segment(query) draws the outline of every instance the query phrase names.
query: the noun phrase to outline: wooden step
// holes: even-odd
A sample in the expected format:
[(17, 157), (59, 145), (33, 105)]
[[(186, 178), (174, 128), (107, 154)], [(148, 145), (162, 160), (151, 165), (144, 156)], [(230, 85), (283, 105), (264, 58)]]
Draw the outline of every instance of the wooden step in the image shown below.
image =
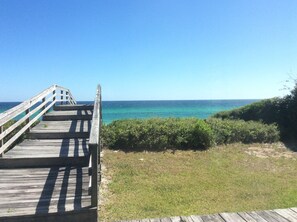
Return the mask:
[(0, 168), (4, 168), (39, 167), (62, 166), (87, 166), (89, 159), (89, 153), (87, 141), (86, 139), (56, 139), (54, 140), (44, 140), (46, 141), (38, 140), (26, 140), (16, 146), (12, 149), (5, 153), (4, 157), (0, 159)]
[(31, 139), (59, 139), (80, 138), (89, 138), (90, 131), (91, 127), (91, 120), (74, 120), (70, 121), (41, 121), (38, 125), (31, 129), (29, 135), (28, 133), (28, 138)]
[(88, 167), (49, 167), (51, 168), (8, 169), (0, 171), (1, 178), (0, 183), (0, 190), (1, 194), (0, 203), (0, 222), (5, 221), (13, 222), (14, 221), (48, 221), (52, 222), (67, 221), (80, 221), (87, 219), (95, 222), (97, 217), (96, 208), (91, 208), (91, 198), (88, 194), (88, 184), (89, 180)]
[(56, 111), (75, 110), (93, 110), (94, 108), (94, 106), (92, 105), (78, 104), (76, 105), (57, 105), (53, 107), (55, 108), (52, 108)]
[(71, 110), (69, 111), (53, 111), (44, 115), (43, 118), (44, 121), (57, 121), (74, 120), (91, 120), (92, 118), (93, 111), (91, 110)]
[[(53, 222), (63, 222), (67, 221), (76, 222), (86, 221), (91, 222), (97, 222), (98, 215), (97, 208), (94, 207), (92, 208), (85, 207), (87, 208), (80, 210), (71, 210), (73, 211), (66, 210), (69, 208), (61, 208), (58, 212), (52, 213), (47, 213), (46, 214), (47, 208), (45, 209), (45, 213), (43, 213), (27, 215), (26, 213), (27, 212), (19, 211), (20, 215), (16, 216), (15, 215), (11, 216), (0, 216), (0, 222)], [(20, 214), (22, 212), (24, 213), (24, 215)]]
[(32, 158), (30, 157), (26, 158), (22, 157), (16, 158), (7, 158), (3, 157), (5, 158), (0, 158), (0, 169), (5, 169), (26, 168), (46, 167), (59, 166), (87, 166), (89, 162), (89, 158), (85, 157), (44, 157)]

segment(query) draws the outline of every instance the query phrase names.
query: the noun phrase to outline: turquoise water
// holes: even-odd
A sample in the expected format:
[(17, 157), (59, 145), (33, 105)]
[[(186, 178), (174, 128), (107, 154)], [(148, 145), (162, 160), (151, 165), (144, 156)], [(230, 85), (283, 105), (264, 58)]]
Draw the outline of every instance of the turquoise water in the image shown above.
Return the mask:
[[(259, 100), (180, 100), (174, 101), (169, 101), (103, 101), (102, 105), (103, 115), (103, 122), (107, 124), (114, 120), (132, 118), (143, 118), (158, 117), (162, 118), (167, 117), (191, 117), (206, 118), (218, 112), (231, 109), (240, 107), (254, 102)], [(19, 104), (19, 102), (0, 102), (0, 113), (13, 107)], [(78, 102), (81, 103), (85, 103), (89, 104), (94, 102), (90, 101)]]
[(103, 102), (103, 120), (105, 123), (109, 123), (113, 120), (117, 119), (136, 118), (141, 118), (158, 117), (162, 118), (167, 117), (191, 117), (206, 118), (218, 112), (231, 109), (240, 107), (252, 103), (258, 100), (179, 100), (177, 101), (127, 101)]

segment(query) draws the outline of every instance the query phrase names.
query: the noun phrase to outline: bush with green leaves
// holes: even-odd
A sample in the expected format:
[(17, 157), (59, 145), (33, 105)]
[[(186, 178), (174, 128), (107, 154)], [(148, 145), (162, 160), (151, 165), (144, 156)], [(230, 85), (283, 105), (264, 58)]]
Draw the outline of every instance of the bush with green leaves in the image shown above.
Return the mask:
[(247, 143), (252, 143), (256, 142), (263, 143), (269, 143), (279, 141), (279, 132), (276, 125), (270, 125), (252, 121), (246, 122), (242, 120), (225, 120), (214, 118), (203, 120), (195, 118), (166, 118), (162, 119), (156, 118), (150, 119), (133, 119), (113, 121), (111, 124), (103, 126), (103, 135), (104, 145), (113, 149), (120, 149), (130, 151), (153, 150), (180, 149), (206, 149), (216, 144), (225, 144), (238, 142)]
[(297, 143), (297, 80), (295, 86), (290, 93), (282, 98), (278, 98), (268, 99), (253, 103), (249, 105), (236, 109), (230, 111), (226, 111), (215, 114), (213, 117), (217, 118), (228, 119), (240, 119), (248, 121), (248, 120), (261, 121), (268, 124), (275, 123), (279, 126), (282, 141), (292, 143)]
[(129, 150), (164, 150), (169, 148), (190, 149), (204, 149), (210, 147), (213, 143), (213, 138), (211, 130), (209, 126), (205, 121), (194, 118), (166, 118), (162, 119), (158, 118), (153, 118), (151, 119), (131, 119), (114, 121), (110, 124), (103, 127), (103, 132), (104, 144), (110, 148)]
[(276, 124), (266, 124), (259, 122), (254, 121), (232, 120), (226, 120), (228, 119), (223, 120), (218, 118), (211, 118), (207, 120), (207, 122), (212, 130), (214, 138), (215, 143), (219, 145), (220, 144), (226, 144), (239, 142), (246, 143), (270, 143), (279, 141), (280, 137), (280, 134)]
[(227, 111), (223, 111), (215, 114), (212, 116), (216, 118), (229, 119), (241, 119), (247, 121), (251, 120), (260, 121), (267, 123), (273, 123), (277, 122), (278, 115), (280, 108), (280, 98), (273, 98), (271, 99), (265, 99), (242, 107)]

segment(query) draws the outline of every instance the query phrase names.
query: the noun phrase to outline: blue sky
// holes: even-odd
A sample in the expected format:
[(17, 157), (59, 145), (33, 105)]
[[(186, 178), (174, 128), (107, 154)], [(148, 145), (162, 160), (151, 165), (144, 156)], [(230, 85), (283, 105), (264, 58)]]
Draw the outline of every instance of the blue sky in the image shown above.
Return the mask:
[(0, 101), (19, 101), (27, 99), (54, 83), (71, 89), (74, 96), (79, 100), (93, 100), (97, 83), (102, 84), (103, 100), (144, 100), (167, 99), (233, 99), (266, 98), (283, 95), (281, 88), (290, 75), (297, 76), (297, 0), (291, 0), (170, 0), (46, 0), (0, 0)]

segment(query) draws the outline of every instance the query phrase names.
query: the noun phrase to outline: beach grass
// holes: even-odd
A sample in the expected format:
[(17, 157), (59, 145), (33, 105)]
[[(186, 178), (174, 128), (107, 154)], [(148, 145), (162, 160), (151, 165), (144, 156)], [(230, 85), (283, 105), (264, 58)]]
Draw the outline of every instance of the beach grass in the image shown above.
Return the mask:
[(195, 214), (200, 215), (221, 212), (233, 212), (258, 210), (293, 207), (297, 207), (297, 154), (287, 150), (280, 142), (271, 145), (259, 144), (246, 145), (237, 144), (215, 147), (205, 151), (176, 151), (154, 152), (129, 152), (104, 150), (102, 163), (107, 168), (103, 172), (103, 190), (101, 196), (102, 202), (99, 214), (101, 221), (110, 221), (174, 216)]

